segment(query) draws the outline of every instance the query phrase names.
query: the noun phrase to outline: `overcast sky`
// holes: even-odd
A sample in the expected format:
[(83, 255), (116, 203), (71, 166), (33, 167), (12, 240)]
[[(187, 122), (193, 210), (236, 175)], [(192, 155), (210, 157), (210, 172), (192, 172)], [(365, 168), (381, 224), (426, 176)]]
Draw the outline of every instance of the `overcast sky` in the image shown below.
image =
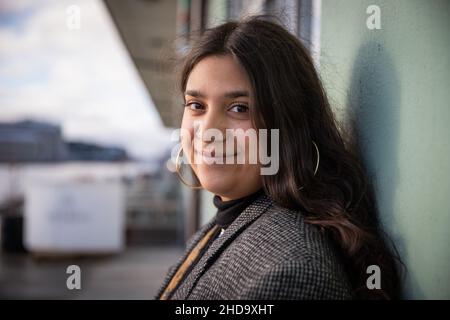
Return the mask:
[[(124, 146), (132, 155), (140, 157), (151, 157), (158, 154), (168, 146), (170, 130), (164, 127), (151, 98), (137, 72), (114, 26), (107, 10), (101, 0), (0, 0), (0, 121), (16, 120), (30, 118), (50, 121), (62, 125), (65, 138), (120, 145)], [(80, 8), (80, 29), (74, 29), (74, 9)]]

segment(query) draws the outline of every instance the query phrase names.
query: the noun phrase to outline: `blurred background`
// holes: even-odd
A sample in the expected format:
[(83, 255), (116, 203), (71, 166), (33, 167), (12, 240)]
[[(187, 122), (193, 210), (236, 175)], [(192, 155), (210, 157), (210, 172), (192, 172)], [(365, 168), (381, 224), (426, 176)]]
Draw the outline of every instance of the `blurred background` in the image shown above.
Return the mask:
[[(190, 46), (188, 33), (253, 14), (273, 14), (310, 50), (338, 119), (345, 124), (355, 120), (363, 148), (365, 162), (375, 183), (382, 222), (397, 246), (408, 270), (404, 290), (406, 299), (450, 299), (450, 198), (450, 146), (449, 142), (450, 100), (450, 1), (388, 0), (126, 0), (0, 0), (0, 298), (115, 299), (152, 299), (169, 266), (176, 262), (188, 238), (215, 214), (211, 193), (183, 187), (174, 173), (170, 157), (177, 144), (171, 135), (181, 122), (181, 96), (177, 90), (175, 63)], [(68, 266), (74, 264), (81, 267), (81, 290), (69, 290), (66, 285)]]

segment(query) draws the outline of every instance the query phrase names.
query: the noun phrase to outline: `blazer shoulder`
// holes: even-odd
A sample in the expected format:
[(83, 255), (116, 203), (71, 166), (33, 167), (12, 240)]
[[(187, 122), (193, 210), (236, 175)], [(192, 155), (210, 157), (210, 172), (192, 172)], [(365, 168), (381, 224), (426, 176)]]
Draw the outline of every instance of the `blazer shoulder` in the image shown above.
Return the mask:
[(344, 281), (347, 277), (343, 265), (341, 255), (336, 244), (326, 231), (322, 231), (320, 228), (305, 221), (305, 217), (302, 211), (285, 208), (273, 203), (264, 214), (245, 230), (238, 240), (243, 247), (246, 243), (257, 251), (257, 256), (264, 257), (267, 266), (277, 268), (285, 262), (290, 266), (295, 266), (296, 262), (298, 267), (303, 267), (307, 271), (315, 268), (320, 272), (324, 271), (336, 278), (340, 278)]
[[(246, 299), (351, 299), (351, 287), (337, 248), (326, 232), (322, 232), (317, 226), (307, 223), (301, 211), (285, 208), (274, 204), (240, 235), (236, 248), (245, 251), (250, 251), (246, 261), (254, 266), (253, 274), (242, 290), (239, 298)], [(246, 246), (253, 250), (245, 250)]]
[(304, 259), (316, 260), (325, 257), (327, 258), (336, 254), (336, 247), (334, 243), (327, 233), (316, 226), (306, 222), (304, 214), (301, 210), (288, 209), (277, 204), (273, 203), (263, 215), (258, 219), (246, 230), (249, 237), (264, 237), (267, 244), (273, 247), (283, 248), (290, 253), (289, 258), (300, 256)]

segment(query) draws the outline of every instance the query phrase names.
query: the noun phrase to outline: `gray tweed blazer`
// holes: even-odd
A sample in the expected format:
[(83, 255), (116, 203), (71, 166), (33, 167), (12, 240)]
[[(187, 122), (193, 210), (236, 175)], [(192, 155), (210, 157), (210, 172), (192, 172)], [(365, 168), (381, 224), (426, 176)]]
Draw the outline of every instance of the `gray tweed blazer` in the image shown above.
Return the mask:
[[(232, 223), (220, 237), (216, 238), (198, 262), (172, 295), (171, 299), (200, 299), (205, 300), (214, 299), (351, 299), (351, 288), (346, 274), (330, 239), (315, 226), (306, 223), (300, 212), (277, 206), (267, 195), (263, 194), (244, 210)], [(174, 274), (192, 249), (214, 224), (212, 219), (188, 240), (186, 250), (177, 263), (170, 268), (155, 298), (158, 299)]]

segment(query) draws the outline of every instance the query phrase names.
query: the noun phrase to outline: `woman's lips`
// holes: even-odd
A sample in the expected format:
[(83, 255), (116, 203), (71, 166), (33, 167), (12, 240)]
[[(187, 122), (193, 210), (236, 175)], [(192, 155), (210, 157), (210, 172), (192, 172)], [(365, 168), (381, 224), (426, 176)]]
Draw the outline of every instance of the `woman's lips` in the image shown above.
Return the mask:
[(194, 149), (196, 156), (201, 157), (204, 159), (206, 159), (209, 161), (215, 160), (217, 161), (224, 160), (228, 158), (233, 158), (238, 155), (237, 154), (237, 153), (228, 154), (224, 153), (216, 154), (215, 150), (208, 150), (204, 149), (201, 151)]

